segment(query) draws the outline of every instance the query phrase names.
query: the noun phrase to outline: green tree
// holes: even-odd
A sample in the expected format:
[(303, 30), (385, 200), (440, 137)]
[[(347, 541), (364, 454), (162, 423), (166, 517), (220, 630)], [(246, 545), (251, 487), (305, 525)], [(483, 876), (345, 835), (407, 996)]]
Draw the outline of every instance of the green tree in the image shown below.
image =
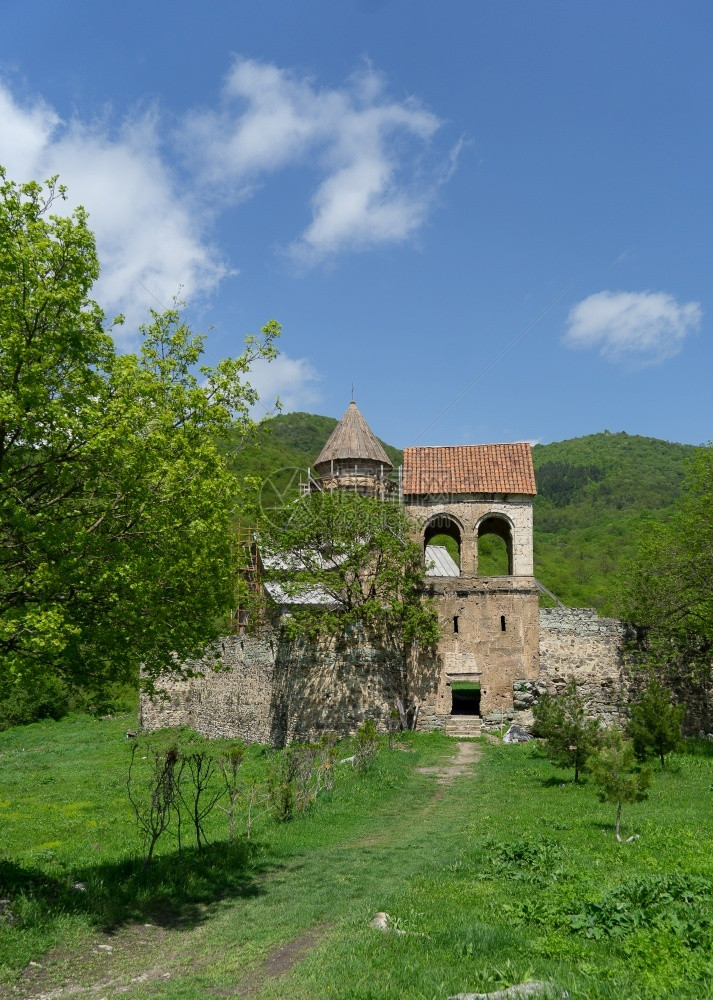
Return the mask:
[(641, 534), (637, 561), (629, 570), (626, 587), (625, 616), (641, 629), (640, 651), (646, 663), (660, 675), (682, 682), (706, 683), (709, 679), (713, 654), (713, 472), (713, 446), (697, 449), (690, 462), (682, 496), (671, 519), (663, 524), (648, 522)]
[(622, 805), (645, 800), (648, 796), (648, 791), (652, 778), (651, 767), (639, 767), (637, 763), (633, 743), (625, 738), (621, 731), (616, 727), (612, 727), (605, 734), (602, 747), (592, 756), (590, 764), (593, 780), (599, 787), (599, 801), (617, 804), (616, 823), (616, 839), (621, 843), (620, 826)]
[(630, 720), (626, 728), (627, 735), (631, 738), (637, 757), (642, 760), (651, 753), (659, 757), (663, 769), (665, 765), (665, 755), (679, 748), (682, 742), (681, 728), (685, 709), (683, 705), (673, 705), (670, 691), (657, 679), (651, 680), (638, 703), (632, 707)]
[(368, 629), (403, 648), (413, 642), (432, 643), (440, 634), (434, 603), (423, 598), (424, 567), (422, 549), (411, 538), (411, 525), (401, 505), (349, 492), (315, 492), (270, 513), (259, 530), (259, 546), (267, 567), (267, 578), (278, 584), (291, 611), (282, 626), (291, 638), (341, 635), (351, 629)]
[(561, 694), (555, 696), (548, 693), (543, 694), (533, 707), (534, 723), (533, 732), (544, 740), (548, 756), (562, 768), (574, 768), (574, 781), (578, 783), (581, 772), (586, 768), (588, 759), (599, 743), (600, 735), (599, 720), (588, 715), (584, 701), (579, 693), (577, 682), (572, 677)]
[(147, 681), (201, 650), (217, 634), (234, 597), (231, 534), (236, 502), (236, 484), (217, 448), (217, 439), (237, 426), (247, 433), (252, 426), (248, 411), (257, 396), (246, 380), (253, 359), (274, 357), (279, 326), (271, 321), (240, 357), (200, 368), (203, 339), (190, 333), (175, 309), (151, 316), (139, 353), (117, 355), (99, 306), (88, 297), (99, 268), (93, 238), (81, 208), (68, 218), (50, 214), (51, 203), (64, 193), (55, 183), (14, 185), (0, 171), (0, 688), (27, 691), (50, 674), (70, 686), (103, 686), (114, 681), (135, 680), (142, 663)]

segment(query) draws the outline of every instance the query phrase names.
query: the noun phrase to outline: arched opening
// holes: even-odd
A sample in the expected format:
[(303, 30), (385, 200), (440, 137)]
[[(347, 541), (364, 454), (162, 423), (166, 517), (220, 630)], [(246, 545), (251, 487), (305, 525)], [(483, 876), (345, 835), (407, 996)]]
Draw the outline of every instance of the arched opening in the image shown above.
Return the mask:
[(445, 514), (440, 514), (432, 518), (425, 527), (424, 536), (424, 550), (427, 566), (427, 575), (459, 575), (461, 566), (461, 530), (455, 519)]
[(484, 518), (478, 525), (478, 576), (501, 576), (512, 575), (513, 571), (512, 544), (512, 528), (510, 523), (506, 518), (495, 515), (491, 515)]

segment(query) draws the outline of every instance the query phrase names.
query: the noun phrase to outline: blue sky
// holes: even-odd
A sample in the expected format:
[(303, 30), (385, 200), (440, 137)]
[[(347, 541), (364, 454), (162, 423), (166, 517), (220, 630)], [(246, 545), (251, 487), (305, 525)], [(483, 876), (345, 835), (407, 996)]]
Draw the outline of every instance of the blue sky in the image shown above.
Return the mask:
[(578, 3), (525, 0), (264, 0), (260, 3), (102, 3), (0, 0), (0, 161), (17, 181), (60, 173), (74, 203), (84, 203), (97, 236), (104, 271), (95, 295), (107, 312), (128, 315), (119, 345), (130, 348), (148, 307), (181, 294), (194, 329), (211, 329), (207, 346), (214, 359), (239, 352), (242, 336), (274, 317), (283, 324), (282, 356), (271, 369), (255, 372), (267, 409), (276, 390), (289, 408), (341, 416), (355, 384), (355, 397), (376, 433), (394, 445), (557, 440), (608, 429), (700, 444), (711, 436), (711, 302), (713, 7), (707, 1)]

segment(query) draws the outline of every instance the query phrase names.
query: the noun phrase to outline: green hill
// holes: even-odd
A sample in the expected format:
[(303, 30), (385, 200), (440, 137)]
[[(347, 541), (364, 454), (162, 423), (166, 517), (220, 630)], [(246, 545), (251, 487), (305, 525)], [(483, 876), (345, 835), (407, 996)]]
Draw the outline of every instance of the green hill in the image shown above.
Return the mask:
[[(687, 461), (696, 449), (692, 446), (667, 442), (655, 438), (606, 432), (532, 447), (538, 487), (534, 510), (535, 574), (565, 605), (588, 606), (613, 614), (617, 613), (617, 575), (626, 560), (635, 557), (636, 530), (647, 519), (666, 519), (680, 493)], [(277, 416), (261, 423), (255, 437), (248, 444), (236, 439), (225, 443), (231, 466), (239, 476), (272, 477), (279, 492), (295, 484), (294, 470), (304, 470), (311, 466), (337, 423), (334, 418), (299, 412)], [(402, 462), (403, 452), (382, 442), (395, 468)]]
[(535, 572), (537, 577), (566, 604), (573, 606), (590, 606), (615, 615), (618, 609), (617, 574), (627, 560), (636, 558), (636, 532), (647, 519), (666, 519), (680, 494), (687, 461), (695, 451), (695, 447), (641, 436), (606, 432), (532, 448), (538, 489), (534, 511)]

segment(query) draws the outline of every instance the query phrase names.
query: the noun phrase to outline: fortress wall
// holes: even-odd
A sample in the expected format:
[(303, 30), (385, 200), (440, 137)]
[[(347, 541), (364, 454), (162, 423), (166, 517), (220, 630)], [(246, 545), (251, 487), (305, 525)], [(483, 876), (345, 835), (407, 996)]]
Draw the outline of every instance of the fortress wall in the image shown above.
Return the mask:
[(294, 740), (313, 741), (326, 732), (352, 733), (368, 718), (374, 719), (381, 730), (386, 730), (388, 718), (403, 690), (405, 679), (405, 660), (398, 650), (387, 649), (366, 635), (353, 636), (348, 645), (328, 640), (320, 644), (280, 642), (273, 632), (261, 637), (229, 636), (215, 645), (205, 659), (188, 665), (197, 675), (183, 680), (165, 678), (158, 686), (159, 693), (152, 698), (142, 694), (140, 711), (141, 729), (150, 731), (165, 727), (187, 726), (207, 736), (233, 738), (277, 746)]
[[(526, 581), (509, 580), (511, 591), (481, 578), (471, 594), (449, 589), (437, 597), (445, 635), (435, 650), (415, 649), (409, 657), (408, 674), (402, 653), (362, 634), (352, 636), (348, 643), (281, 643), (273, 632), (261, 637), (229, 636), (217, 643), (204, 660), (188, 664), (198, 675), (184, 680), (164, 679), (159, 688), (167, 697), (141, 697), (141, 726), (144, 731), (185, 725), (207, 736), (235, 738), (277, 746), (293, 740), (314, 741), (327, 731), (347, 735), (371, 717), (383, 732), (398, 698), (420, 705), (419, 730), (443, 727), (451, 706), (450, 684), (456, 679), (481, 681), (481, 713), (485, 729), (513, 721), (526, 726), (532, 724), (532, 704), (542, 692), (559, 693), (573, 675), (592, 711), (609, 724), (626, 720), (628, 703), (644, 678), (628, 665), (625, 644), (629, 634), (624, 622), (600, 617), (591, 609), (540, 609), (538, 614), (536, 596), (525, 593)], [(684, 727), (687, 735), (713, 736), (713, 684), (689, 684), (678, 695), (688, 706)], [(508, 631), (499, 631), (500, 615), (505, 615)], [(454, 636), (452, 618), (459, 616), (459, 634)]]
[[(625, 715), (631, 684), (624, 656), (624, 644), (629, 633), (626, 624), (616, 619), (598, 617), (593, 609), (564, 609), (557, 608), (539, 610), (540, 641), (540, 664), (539, 685), (554, 694), (561, 692), (570, 678), (574, 676), (593, 714), (600, 716), (606, 724), (621, 720)], [(523, 702), (522, 696), (524, 692), (516, 692), (516, 701)]]
[(271, 715), (276, 672), (276, 645), (272, 637), (260, 638), (241, 636), (228, 636), (216, 643), (205, 658), (187, 664), (197, 675), (183, 680), (164, 678), (157, 686), (159, 694), (152, 698), (142, 693), (140, 708), (140, 724), (143, 731), (151, 731), (165, 727), (186, 726), (208, 737), (240, 738), (247, 742), (270, 743), (272, 730)]
[(386, 647), (374, 637), (359, 633), (348, 643), (336, 643), (333, 639), (318, 645), (302, 643), (284, 644), (278, 659), (273, 711), (275, 742), (298, 740), (314, 741), (326, 732), (336, 732), (342, 735), (353, 733), (366, 719), (373, 719), (381, 731), (387, 730), (387, 722), (398, 698), (403, 697), (405, 681), (405, 660), (401, 650)]

